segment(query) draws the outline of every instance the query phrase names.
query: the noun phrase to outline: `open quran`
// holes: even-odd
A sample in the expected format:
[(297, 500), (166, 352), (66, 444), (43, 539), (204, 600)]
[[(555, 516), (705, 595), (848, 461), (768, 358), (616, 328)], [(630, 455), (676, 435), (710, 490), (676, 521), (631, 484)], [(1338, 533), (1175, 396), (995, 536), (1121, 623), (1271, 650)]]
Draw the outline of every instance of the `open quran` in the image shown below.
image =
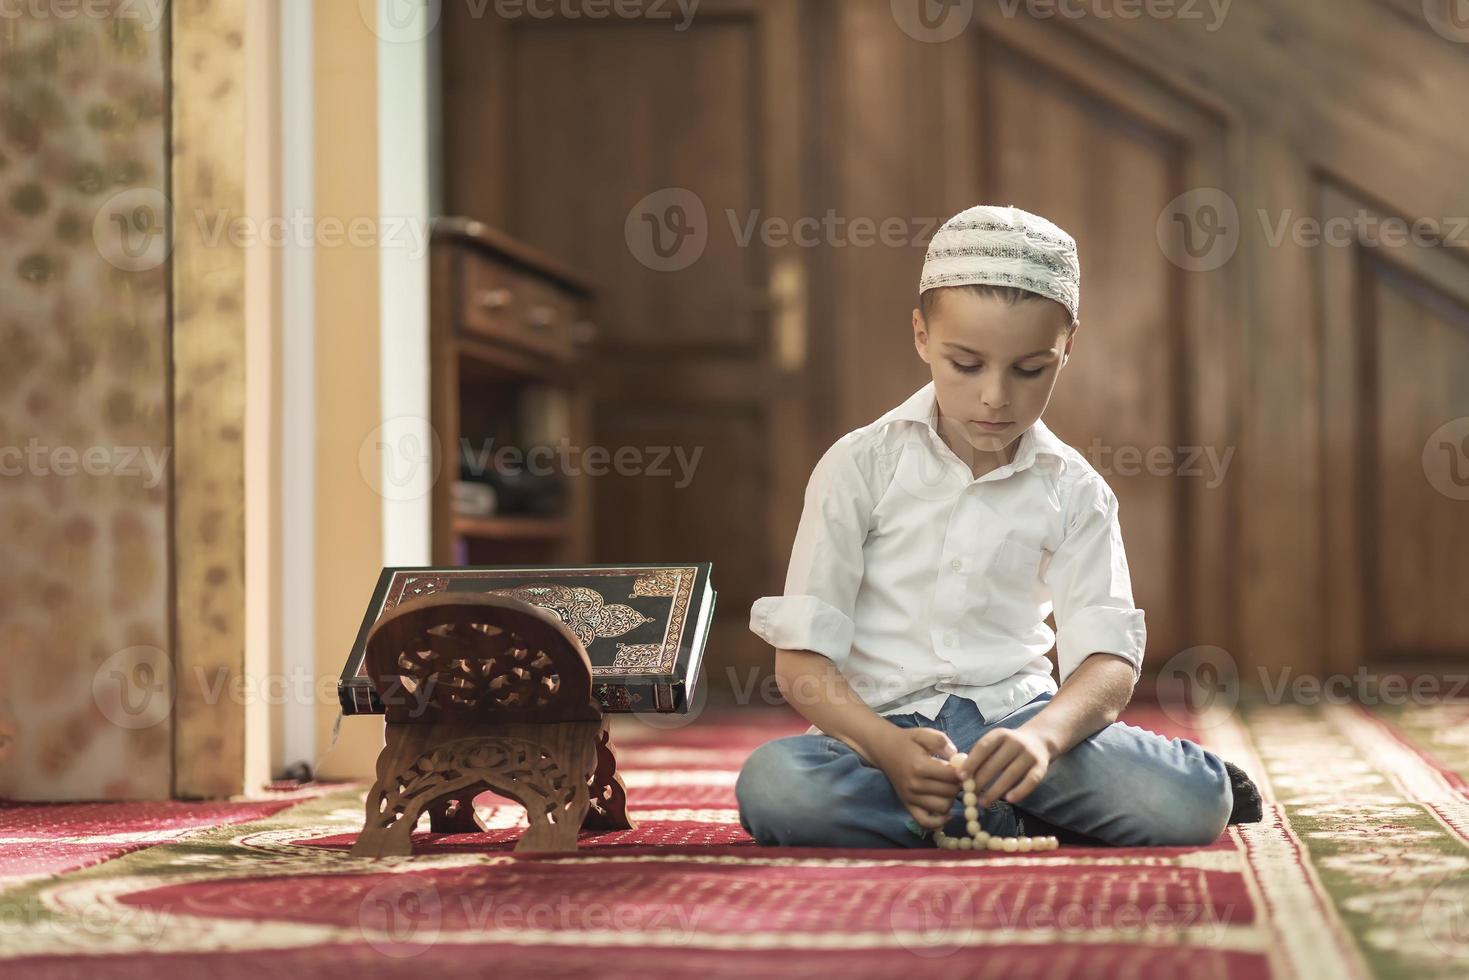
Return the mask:
[(553, 613), (580, 640), (592, 665), (593, 692), (604, 711), (684, 713), (692, 700), (716, 602), (710, 562), (681, 565), (645, 565), (389, 567), (383, 569), (337, 687), (344, 714), (382, 714), (384, 709), (366, 671), (365, 652), (368, 633), (381, 616), (403, 602), (423, 596), (457, 592), (501, 595), (521, 600)]

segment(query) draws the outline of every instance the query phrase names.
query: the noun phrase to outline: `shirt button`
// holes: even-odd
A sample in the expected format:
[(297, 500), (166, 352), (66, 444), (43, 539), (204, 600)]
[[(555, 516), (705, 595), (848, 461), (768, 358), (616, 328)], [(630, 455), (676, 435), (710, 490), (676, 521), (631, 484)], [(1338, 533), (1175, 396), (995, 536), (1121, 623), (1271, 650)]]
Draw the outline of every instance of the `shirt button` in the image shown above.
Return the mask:
[(954, 635), (952, 632), (946, 634), (944, 638), (944, 642), (945, 646), (953, 647), (954, 641)]
[(958, 559), (954, 559), (951, 563), (951, 567), (956, 571), (962, 570), (963, 564), (962, 560)]

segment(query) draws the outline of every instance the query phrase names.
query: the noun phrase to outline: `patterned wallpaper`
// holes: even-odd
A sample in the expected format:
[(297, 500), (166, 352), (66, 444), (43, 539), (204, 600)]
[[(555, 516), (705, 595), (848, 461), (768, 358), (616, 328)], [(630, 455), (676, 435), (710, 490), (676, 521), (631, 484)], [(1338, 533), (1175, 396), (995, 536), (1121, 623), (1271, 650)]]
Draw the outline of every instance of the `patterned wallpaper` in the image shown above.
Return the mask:
[(96, 17), (97, 4), (28, 3), (0, 20), (0, 549), (0, 796), (24, 799), (159, 797), (169, 793), (172, 726), (168, 666), (169, 353), (166, 248), (160, 205), (166, 184), (167, 21), (149, 22), (165, 5), (119, 2), (110, 17)]

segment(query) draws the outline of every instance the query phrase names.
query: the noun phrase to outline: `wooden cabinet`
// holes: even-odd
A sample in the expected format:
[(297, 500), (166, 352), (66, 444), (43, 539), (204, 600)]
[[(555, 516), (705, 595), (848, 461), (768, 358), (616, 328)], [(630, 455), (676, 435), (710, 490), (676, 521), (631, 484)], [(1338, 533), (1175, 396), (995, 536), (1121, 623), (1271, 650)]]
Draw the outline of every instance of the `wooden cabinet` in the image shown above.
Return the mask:
[[(594, 339), (593, 288), (580, 274), (476, 220), (445, 217), (436, 223), (432, 243), (431, 356), (432, 424), (439, 440), (442, 463), (433, 498), (433, 559), (436, 564), (557, 564), (591, 561), (590, 501), (586, 479), (577, 461), (588, 445), (591, 384), (585, 365)], [(473, 496), (495, 500), (492, 509), (467, 513), (456, 507), (456, 482), (478, 486)]]

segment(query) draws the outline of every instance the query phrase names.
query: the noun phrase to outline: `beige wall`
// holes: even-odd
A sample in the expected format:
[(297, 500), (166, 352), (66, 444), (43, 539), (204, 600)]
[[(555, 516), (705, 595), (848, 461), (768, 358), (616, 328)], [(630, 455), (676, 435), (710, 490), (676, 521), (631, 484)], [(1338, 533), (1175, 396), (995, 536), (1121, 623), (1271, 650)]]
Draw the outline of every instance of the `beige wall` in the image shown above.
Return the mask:
[[(317, 455), (316, 460), (316, 608), (317, 670), (322, 680), (339, 675), (382, 565), (382, 500), (362, 473), (358, 453), (380, 420), (378, 253), (375, 247), (344, 245), (316, 250)], [(315, 5), (316, 214), (346, 220), (377, 215), (376, 37), (363, 21), (359, 4), (320, 0)], [(339, 706), (333, 699), (317, 704), (317, 749), (321, 776), (332, 778), (370, 775), (383, 738), (381, 718), (346, 718), (337, 745), (327, 752)]]
[[(281, 388), (280, 341), (282, 305), (281, 252), (274, 248), (247, 248), (245, 266), (245, 378), (246, 382), (245, 461), (245, 670), (253, 676), (282, 675), (279, 589), (280, 585)], [(245, 208), (254, 220), (280, 213), (281, 176), (279, 22), (277, 4), (256, 2), (245, 7)], [(284, 761), (275, 755), (281, 740), (280, 714), (264, 697), (245, 705), (244, 785), (248, 788), (267, 782)]]

